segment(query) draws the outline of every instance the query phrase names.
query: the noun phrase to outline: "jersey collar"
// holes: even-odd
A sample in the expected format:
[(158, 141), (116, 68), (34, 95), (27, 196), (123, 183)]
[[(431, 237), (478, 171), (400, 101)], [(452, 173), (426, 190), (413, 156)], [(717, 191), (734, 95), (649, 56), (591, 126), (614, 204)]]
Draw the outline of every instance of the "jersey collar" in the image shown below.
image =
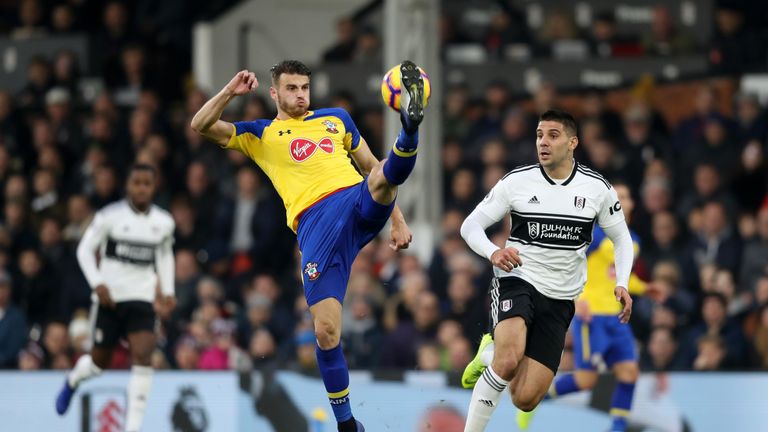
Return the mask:
[[(569, 184), (574, 178), (577, 171), (578, 162), (574, 160), (573, 163), (572, 172), (564, 182), (559, 185), (564, 186)], [(545, 180), (552, 185), (558, 185), (553, 179), (549, 177), (541, 164), (539, 164), (540, 171)]]
[(126, 201), (129, 207), (135, 214), (140, 215), (148, 216), (152, 208), (152, 207), (151, 203), (148, 207), (147, 210), (143, 212), (136, 208), (130, 200), (130, 199), (126, 198)]

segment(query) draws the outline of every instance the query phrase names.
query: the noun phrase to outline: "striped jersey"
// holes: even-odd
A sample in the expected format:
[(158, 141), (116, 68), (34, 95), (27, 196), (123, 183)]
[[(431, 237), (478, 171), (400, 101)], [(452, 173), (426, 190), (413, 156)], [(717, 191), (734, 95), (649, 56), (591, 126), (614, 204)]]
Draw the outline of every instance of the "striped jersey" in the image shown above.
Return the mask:
[[(114, 302), (133, 301), (154, 302), (158, 281), (162, 292), (167, 295), (174, 295), (174, 257), (172, 248), (175, 225), (173, 218), (168, 212), (154, 205), (146, 212), (141, 212), (132, 207), (126, 199), (106, 206), (96, 213), (93, 220), (82, 237), (77, 249), (78, 262), (92, 290), (102, 284), (106, 285)], [(97, 251), (101, 258), (97, 261), (96, 256)]]
[(494, 266), (495, 275), (500, 278), (514, 276), (527, 281), (546, 297), (557, 299), (575, 299), (582, 291), (587, 278), (586, 251), (592, 240), (593, 228), (596, 222), (602, 227), (608, 227), (625, 221), (616, 192), (600, 174), (574, 161), (573, 170), (565, 180), (557, 181), (550, 178), (540, 164), (529, 165), (516, 168), (503, 177), (478, 205), (477, 209), (497, 222), (508, 214), (511, 219), (511, 230), (505, 246), (517, 248), (523, 264), (508, 273)]

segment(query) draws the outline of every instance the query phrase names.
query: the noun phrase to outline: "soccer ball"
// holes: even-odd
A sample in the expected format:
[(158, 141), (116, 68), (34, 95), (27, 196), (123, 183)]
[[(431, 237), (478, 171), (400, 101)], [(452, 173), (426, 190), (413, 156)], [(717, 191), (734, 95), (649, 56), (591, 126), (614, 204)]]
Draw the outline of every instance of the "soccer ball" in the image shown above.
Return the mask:
[[(400, 65), (398, 64), (390, 69), (383, 77), (381, 87), (381, 92), (382, 98), (385, 104), (395, 111), (400, 112), (401, 77), (400, 70)], [(425, 108), (428, 103), (431, 92), (431, 85), (429, 77), (423, 69), (419, 67), (424, 84), (424, 99), (423, 104)]]

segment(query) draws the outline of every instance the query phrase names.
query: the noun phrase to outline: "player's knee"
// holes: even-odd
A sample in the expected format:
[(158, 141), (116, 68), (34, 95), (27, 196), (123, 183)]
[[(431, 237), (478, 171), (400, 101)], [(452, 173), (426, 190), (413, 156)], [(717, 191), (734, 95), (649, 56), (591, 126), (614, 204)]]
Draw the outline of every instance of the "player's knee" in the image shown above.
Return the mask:
[(326, 350), (334, 348), (340, 343), (340, 329), (332, 320), (319, 319), (315, 321), (315, 334), (320, 348)]
[(513, 403), (516, 407), (522, 411), (526, 412), (530, 412), (534, 410), (537, 406), (543, 397), (537, 397), (537, 395), (527, 394), (524, 393), (519, 395), (517, 394), (513, 395)]
[(597, 373), (587, 372), (581, 372), (583, 373), (576, 372), (575, 376), (575, 380), (577, 385), (580, 390), (588, 390), (593, 388), (596, 384), (598, 377)]
[(504, 355), (501, 353), (496, 353), (499, 354), (492, 362), (493, 371), (503, 379), (509, 381), (512, 379), (519, 363), (518, 359), (511, 355)]
[(639, 377), (639, 369), (636, 363), (629, 363), (616, 368), (615, 372), (616, 378), (619, 382), (628, 383), (633, 383), (637, 381)]
[(133, 354), (132, 359), (133, 364), (139, 366), (150, 366), (151, 364), (152, 352), (154, 351), (151, 349), (145, 349)]

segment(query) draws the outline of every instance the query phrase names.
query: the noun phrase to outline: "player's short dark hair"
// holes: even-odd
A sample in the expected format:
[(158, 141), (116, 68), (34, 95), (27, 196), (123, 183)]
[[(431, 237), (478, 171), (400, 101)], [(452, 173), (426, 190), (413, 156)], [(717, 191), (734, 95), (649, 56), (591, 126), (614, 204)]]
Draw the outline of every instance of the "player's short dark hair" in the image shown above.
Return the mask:
[(301, 75), (309, 77), (311, 76), (311, 70), (303, 63), (297, 60), (284, 60), (270, 67), (271, 76), (273, 84), (277, 83), (281, 74), (292, 74)]
[(157, 175), (157, 170), (151, 165), (144, 163), (135, 163), (130, 166), (129, 172), (129, 176), (135, 172), (150, 172), (155, 178)]
[(557, 122), (562, 124), (568, 136), (575, 136), (577, 133), (577, 125), (576, 121), (572, 115), (567, 112), (560, 110), (552, 109), (546, 111), (539, 116), (539, 121), (552, 121)]

